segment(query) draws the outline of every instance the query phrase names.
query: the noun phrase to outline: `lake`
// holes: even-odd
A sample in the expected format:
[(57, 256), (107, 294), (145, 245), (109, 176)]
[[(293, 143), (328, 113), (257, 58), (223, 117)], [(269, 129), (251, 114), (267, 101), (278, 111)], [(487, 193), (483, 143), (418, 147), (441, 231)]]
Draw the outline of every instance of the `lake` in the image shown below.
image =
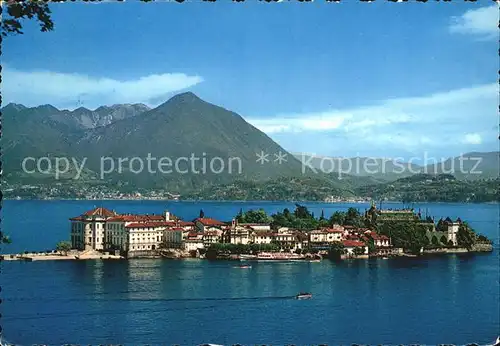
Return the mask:
[[(1, 321), (4, 337), (14, 344), (51, 344), (77, 343), (82, 344), (118, 343), (126, 345), (159, 344), (193, 345), (206, 342), (222, 344), (351, 344), (470, 343), (491, 343), (500, 331), (499, 300), (498, 204), (451, 204), (429, 203), (412, 206), (435, 217), (460, 217), (468, 222), (478, 231), (495, 240), (495, 251), (489, 254), (471, 255), (451, 255), (429, 258), (386, 260), (358, 260), (335, 263), (328, 261), (317, 263), (254, 263), (251, 269), (234, 268), (235, 263), (222, 261), (186, 260), (182, 261), (166, 260), (23, 262), (2, 262), (1, 284), (2, 288)], [(229, 220), (241, 209), (263, 208), (270, 213), (286, 208), (294, 209), (294, 203), (278, 202), (191, 202), (127, 201), (4, 201), (2, 211), (2, 230), (12, 238), (13, 243), (2, 247), (2, 253), (52, 249), (57, 241), (69, 238), (69, 219), (99, 205), (123, 213), (161, 213), (166, 209), (187, 220), (197, 217), (201, 208), (208, 217)], [(365, 210), (367, 204), (339, 204), (305, 203), (318, 217), (323, 209), (326, 217), (338, 210), (344, 210), (351, 206)], [(313, 292), (313, 299), (300, 302), (291, 298), (300, 291)], [(383, 206), (397, 208), (402, 205), (392, 204)]]

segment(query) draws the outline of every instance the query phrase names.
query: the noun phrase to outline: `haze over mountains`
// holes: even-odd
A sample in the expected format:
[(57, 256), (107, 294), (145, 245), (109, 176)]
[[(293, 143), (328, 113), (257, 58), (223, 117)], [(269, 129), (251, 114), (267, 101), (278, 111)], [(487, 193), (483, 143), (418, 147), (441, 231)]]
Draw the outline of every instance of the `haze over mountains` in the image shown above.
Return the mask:
[(499, 176), (500, 168), (500, 152), (470, 152), (446, 160), (441, 162), (433, 162), (423, 165), (411, 162), (404, 162), (389, 158), (348, 157), (336, 157), (320, 156), (303, 153), (294, 153), (295, 157), (302, 162), (309, 164), (319, 170), (324, 172), (339, 173), (346, 173), (353, 176), (362, 177), (371, 177), (378, 180), (385, 181), (390, 181), (418, 174), (452, 174), (459, 179), (466, 179), (470, 180), (496, 178)]
[[(122, 104), (111, 106), (104, 106), (91, 110), (81, 107), (73, 111), (61, 110), (49, 105), (28, 108), (18, 104), (10, 104), (2, 108), (3, 135), (2, 140), (3, 167), (4, 175), (8, 180), (23, 179), (33, 182), (51, 175), (24, 174), (22, 170), (22, 160), (26, 157), (62, 157), (75, 158), (79, 163), (86, 162), (82, 179), (98, 179), (101, 168), (101, 157), (113, 158), (114, 171), (108, 173), (105, 178), (111, 181), (129, 182), (140, 187), (168, 187), (175, 190), (180, 190), (245, 180), (261, 181), (283, 177), (304, 177), (300, 160), (319, 168), (323, 160), (323, 172), (314, 175), (319, 179), (336, 180), (339, 167), (351, 186), (395, 180), (422, 171), (424, 167), (414, 164), (401, 163), (378, 159), (361, 158), (357, 158), (359, 167), (348, 167), (345, 162), (333, 169), (331, 161), (317, 156), (309, 161), (307, 156), (292, 155), (261, 131), (248, 123), (238, 114), (204, 101), (190, 91), (175, 96), (152, 110), (144, 104)], [(145, 167), (140, 175), (130, 171), (131, 167), (137, 171), (139, 164), (129, 164), (133, 157), (141, 158), (145, 165), (148, 155), (157, 159), (167, 157), (174, 161), (178, 158), (198, 158), (194, 170), (191, 163), (184, 161), (179, 165), (181, 172), (176, 172), (170, 165), (171, 173), (163, 173), (158, 170), (158, 161), (152, 161), (154, 174)], [(490, 153), (470, 153), (470, 156), (481, 157), (482, 161), (476, 170), (482, 170), (484, 174), (472, 176), (456, 174), (457, 178), (489, 178), (498, 176), (498, 152)], [(443, 163), (444, 172), (455, 164), (456, 158)], [(118, 158), (127, 158), (122, 170), (118, 172)], [(260, 163), (256, 154), (262, 152), (268, 155)], [(214, 157), (220, 158), (211, 169), (207, 166)], [(466, 160), (464, 166), (470, 170), (476, 163)], [(370, 173), (362, 169), (370, 159)], [(71, 170), (65, 177), (70, 178), (74, 176), (75, 170)], [(106, 161), (105, 169), (111, 169), (111, 162)], [(279, 152), (285, 160), (277, 160)], [(203, 158), (207, 164), (203, 173)], [(439, 164), (436, 173), (442, 173)], [(235, 156), (239, 161), (231, 161)], [(234, 165), (230, 169), (229, 161)], [(308, 171), (309, 177), (314, 173)]]

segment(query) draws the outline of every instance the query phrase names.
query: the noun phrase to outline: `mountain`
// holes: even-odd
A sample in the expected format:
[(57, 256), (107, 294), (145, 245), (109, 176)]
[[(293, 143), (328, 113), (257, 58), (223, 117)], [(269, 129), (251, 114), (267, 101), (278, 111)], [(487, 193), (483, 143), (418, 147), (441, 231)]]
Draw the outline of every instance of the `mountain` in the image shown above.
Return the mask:
[[(192, 93), (188, 92), (177, 95), (158, 107), (134, 117), (115, 122), (111, 125), (87, 131), (77, 144), (81, 151), (89, 152), (98, 157), (114, 157), (116, 166), (118, 158), (139, 158), (145, 162), (148, 155), (157, 159), (154, 165), (155, 174), (131, 174), (128, 163), (124, 174), (141, 184), (169, 182), (170, 186), (190, 187), (201, 184), (230, 182), (235, 179), (253, 179), (260, 180), (274, 177), (300, 174), (301, 164), (265, 134), (245, 121), (240, 115), (204, 101)], [(157, 167), (160, 158), (165, 158), (164, 162), (172, 162), (168, 168), (174, 170), (177, 161), (180, 171), (190, 170), (191, 174), (179, 172), (161, 173)], [(258, 163), (256, 154), (262, 152), (269, 154), (268, 162)], [(279, 152), (287, 156), (287, 161), (281, 163), (274, 161)], [(206, 174), (194, 173), (201, 170), (203, 159), (206, 163)], [(193, 164), (186, 161), (192, 157), (199, 160)], [(211, 161), (215, 166), (210, 169)], [(222, 173), (213, 173), (220, 169)]]
[(433, 202), (437, 201), (444, 202), (499, 202), (498, 186), (500, 179), (480, 179), (473, 181), (456, 179), (453, 175), (447, 174), (425, 174), (423, 173), (399, 179), (395, 181), (382, 184), (361, 186), (354, 190), (357, 196), (369, 197), (375, 200), (381, 200), (400, 201), (405, 203), (414, 202)]
[(109, 125), (119, 120), (134, 117), (151, 109), (143, 104), (118, 104), (111, 106), (102, 106), (92, 111), (84, 107), (80, 107), (72, 111), (65, 110), (50, 115), (54, 120), (68, 125), (76, 129), (91, 129)]
[[(4, 171), (12, 177), (19, 176), (23, 157), (64, 156), (86, 162), (86, 168), (92, 172), (101, 172), (101, 158), (110, 157), (114, 160), (115, 170), (104, 177), (116, 181), (129, 181), (138, 186), (166, 186), (172, 191), (217, 183), (227, 183), (237, 179), (261, 180), (285, 176), (301, 175), (301, 164), (265, 134), (245, 121), (240, 115), (204, 101), (192, 93), (184, 93), (175, 96), (160, 106), (131, 116), (109, 118), (112, 107), (100, 107), (95, 112), (107, 111), (108, 117), (93, 117), (89, 110), (81, 108), (71, 112), (59, 110), (49, 105), (27, 108), (8, 106), (2, 109), (5, 134), (2, 139), (5, 161)], [(157, 160), (152, 162), (152, 170), (148, 173), (147, 164), (148, 154)], [(113, 120), (109, 125), (96, 127), (96, 119), (102, 122)], [(256, 154), (263, 152), (267, 155), (261, 165)], [(281, 152), (286, 161), (276, 162), (276, 156)], [(144, 166), (144, 172), (137, 174), (133, 171), (140, 168), (140, 160)], [(160, 172), (158, 165), (161, 158), (166, 172)], [(122, 165), (122, 171), (118, 170), (118, 159), (126, 160)], [(206, 174), (201, 173), (203, 168), (205, 162)], [(178, 172), (167, 172), (175, 169), (177, 164)], [(139, 111), (145, 108), (135, 107)]]
[(458, 179), (474, 180), (481, 179), (494, 179), (498, 177), (500, 172), (500, 152), (471, 152), (455, 157), (446, 160), (438, 163), (421, 166), (417, 164), (402, 162), (390, 159), (380, 158), (354, 157), (330, 157), (295, 153), (294, 156), (306, 165), (309, 165), (320, 171), (334, 175), (343, 175), (347, 174), (360, 177), (370, 177), (381, 182), (387, 182), (411, 176), (415, 174), (452, 174)]
[(494, 179), (499, 177), (500, 171), (500, 152), (469, 152), (453, 158), (450, 158), (442, 162), (425, 166), (422, 171), (423, 173), (438, 174), (452, 174), (459, 179), (473, 180), (484, 179)]
[(422, 167), (415, 164), (402, 162), (391, 159), (381, 158), (357, 157), (335, 157), (321, 156), (302, 153), (296, 153), (293, 155), (304, 164), (312, 167), (322, 172), (338, 176), (348, 175), (359, 177), (371, 177), (382, 182), (387, 181), (391, 181), (399, 178), (406, 177), (421, 171)]

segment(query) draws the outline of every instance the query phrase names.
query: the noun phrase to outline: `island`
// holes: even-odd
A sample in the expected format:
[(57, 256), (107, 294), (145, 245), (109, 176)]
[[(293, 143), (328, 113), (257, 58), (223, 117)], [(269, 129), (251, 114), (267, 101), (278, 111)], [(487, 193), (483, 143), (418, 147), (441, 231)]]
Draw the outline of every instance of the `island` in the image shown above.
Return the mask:
[(114, 210), (98, 207), (70, 219), (70, 241), (61, 241), (55, 250), (41, 252), (2, 256), (2, 260), (7, 260), (102, 259), (157, 258), (182, 258), (193, 257), (210, 259), (257, 260), (303, 260), (316, 261), (326, 258), (335, 260), (373, 258), (412, 257), (434, 254), (486, 252), (493, 251), (492, 241), (477, 232), (464, 220), (447, 218), (436, 221), (431, 217), (413, 209), (380, 209), (372, 202), (370, 207), (362, 212), (352, 207), (344, 211), (337, 211), (327, 219), (322, 212), (318, 218), (303, 205), (296, 204), (294, 210), (285, 209), (270, 216), (262, 209), (241, 211), (230, 221), (226, 222), (205, 216), (204, 210), (200, 210), (198, 217), (190, 221), (182, 220), (168, 211), (161, 214), (119, 214)]

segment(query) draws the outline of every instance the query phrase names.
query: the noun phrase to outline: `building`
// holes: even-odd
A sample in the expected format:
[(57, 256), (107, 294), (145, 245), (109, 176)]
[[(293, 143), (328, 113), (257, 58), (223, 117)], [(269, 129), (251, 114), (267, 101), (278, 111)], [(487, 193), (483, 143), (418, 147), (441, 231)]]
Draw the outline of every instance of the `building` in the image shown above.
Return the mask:
[(176, 249), (180, 249), (184, 247), (184, 243), (185, 237), (184, 235), (186, 231), (184, 228), (180, 227), (176, 227), (172, 228), (169, 227), (164, 230), (163, 231), (163, 242), (165, 246), (165, 248)]
[(299, 246), (299, 240), (296, 233), (289, 231), (286, 232), (276, 233), (273, 234), (273, 240), (281, 247), (279, 248), (285, 251), (294, 251), (299, 248), (302, 248), (301, 243)]
[(203, 242), (204, 248), (209, 248), (212, 244), (219, 243), (220, 243), (222, 239), (223, 231), (219, 229), (210, 229), (212, 230), (207, 230), (202, 233), (203, 235)]
[(373, 231), (367, 231), (366, 230), (365, 235), (373, 240), (375, 247), (390, 247), (391, 245), (390, 238), (384, 235), (380, 235)]
[(251, 237), (252, 231), (250, 227), (244, 227), (237, 225), (239, 226), (232, 227), (229, 231), (229, 241), (226, 241), (232, 244), (249, 244), (251, 240)]
[(77, 217), (70, 218), (71, 224), (71, 240), (72, 248), (82, 250), (104, 250), (105, 246), (106, 228), (106, 224), (107, 220), (117, 215), (116, 213), (105, 208), (99, 207), (100, 208), (95, 208)]
[[(167, 211), (162, 215), (146, 215), (118, 214), (114, 211), (103, 208), (95, 208), (77, 217), (71, 218), (71, 241), (73, 249), (84, 250), (94, 250), (101, 251), (118, 250), (126, 254), (131, 257), (138, 255), (148, 255), (158, 249), (160, 245), (166, 243), (165, 232), (168, 229), (183, 228), (188, 230), (194, 228), (194, 223), (187, 223), (177, 219)], [(178, 233), (168, 238), (177, 244), (178, 238)]]
[(251, 237), (251, 243), (258, 244), (269, 244), (272, 242), (273, 238), (273, 233), (269, 232), (254, 232)]
[(459, 230), (461, 224), (461, 220), (457, 218), (457, 221), (452, 221), (449, 217), (445, 219), (444, 224), (446, 228), (446, 232), (447, 240), (448, 242), (452, 242), (454, 246), (458, 246), (457, 238), (457, 234)]
[(194, 232), (190, 232), (187, 237), (184, 241), (184, 249), (187, 251), (197, 251), (204, 248), (203, 233)]
[(225, 223), (211, 218), (207, 218), (203, 217), (205, 218), (198, 218), (193, 221), (194, 222), (194, 226), (197, 232), (204, 232), (207, 230), (212, 230), (215, 228), (223, 229), (222, 228), (228, 225)]
[(311, 245), (321, 243), (330, 244), (337, 241), (341, 241), (345, 230), (341, 227), (331, 228), (327, 229), (327, 228), (319, 230), (314, 230), (309, 233), (309, 242)]
[[(355, 240), (345, 240), (341, 242), (344, 246), (345, 252), (344, 256), (340, 256), (343, 258), (357, 257), (364, 256), (368, 256), (368, 247), (364, 242)], [(359, 255), (355, 255), (355, 249), (358, 248), (363, 249), (363, 253)]]

